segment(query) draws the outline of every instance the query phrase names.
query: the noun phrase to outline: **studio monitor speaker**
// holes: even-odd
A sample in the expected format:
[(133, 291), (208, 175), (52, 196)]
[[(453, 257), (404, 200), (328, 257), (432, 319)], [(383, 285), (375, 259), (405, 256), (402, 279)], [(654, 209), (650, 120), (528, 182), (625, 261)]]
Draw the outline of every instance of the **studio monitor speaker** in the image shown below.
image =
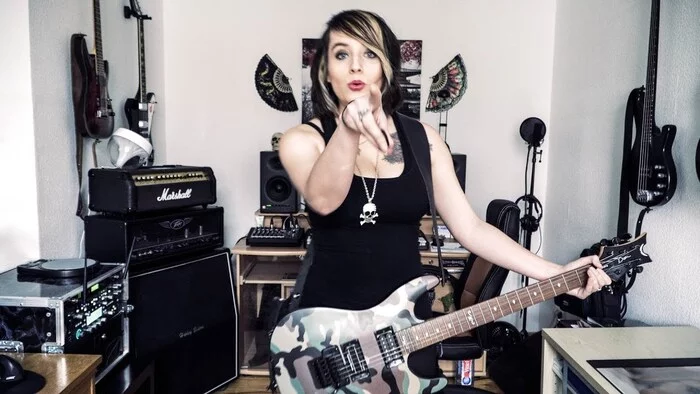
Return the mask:
[(296, 213), (299, 208), (299, 199), (298, 194), (285, 170), (282, 165), (277, 151), (260, 151), (260, 212), (265, 213)]
[(458, 180), (463, 191), (466, 191), (466, 154), (452, 153), (452, 157), (455, 170)]
[(218, 249), (176, 261), (171, 261), (167, 265), (129, 274), (129, 303), (134, 307), (130, 315), (131, 349), (132, 364), (154, 361), (155, 371), (154, 381), (157, 393), (208, 393), (237, 378), (239, 374), (238, 353), (238, 310), (234, 288), (234, 279), (229, 252), (224, 249)]

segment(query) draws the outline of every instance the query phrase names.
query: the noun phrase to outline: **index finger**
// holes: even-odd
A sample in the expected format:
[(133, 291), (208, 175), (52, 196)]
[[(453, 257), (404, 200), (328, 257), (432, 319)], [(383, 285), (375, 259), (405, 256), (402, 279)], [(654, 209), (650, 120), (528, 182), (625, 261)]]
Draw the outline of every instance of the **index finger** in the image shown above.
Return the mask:
[(379, 88), (375, 83), (370, 86), (370, 97), (369, 101), (372, 108), (373, 112), (379, 110), (383, 111), (382, 94)]

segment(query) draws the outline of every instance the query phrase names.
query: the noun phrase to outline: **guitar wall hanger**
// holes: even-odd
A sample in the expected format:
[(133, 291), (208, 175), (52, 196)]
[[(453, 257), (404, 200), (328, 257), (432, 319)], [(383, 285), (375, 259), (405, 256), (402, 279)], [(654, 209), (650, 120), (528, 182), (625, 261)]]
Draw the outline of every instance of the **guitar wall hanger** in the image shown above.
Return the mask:
[(135, 10), (128, 6), (124, 6), (123, 9), (123, 13), (125, 18), (128, 19), (133, 16), (135, 18), (145, 20), (150, 20), (153, 19), (149, 16), (144, 14), (140, 14), (135, 11)]

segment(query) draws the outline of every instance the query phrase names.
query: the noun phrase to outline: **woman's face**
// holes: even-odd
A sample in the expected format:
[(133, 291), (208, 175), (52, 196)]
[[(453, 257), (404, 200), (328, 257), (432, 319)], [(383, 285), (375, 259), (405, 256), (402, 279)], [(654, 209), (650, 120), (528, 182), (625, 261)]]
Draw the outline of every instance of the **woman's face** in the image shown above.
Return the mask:
[(348, 103), (358, 97), (369, 94), (369, 87), (374, 83), (382, 90), (384, 77), (380, 59), (369, 49), (359, 41), (342, 33), (331, 31), (329, 37), (327, 82), (331, 84), (333, 91), (338, 98), (340, 109), (344, 108)]

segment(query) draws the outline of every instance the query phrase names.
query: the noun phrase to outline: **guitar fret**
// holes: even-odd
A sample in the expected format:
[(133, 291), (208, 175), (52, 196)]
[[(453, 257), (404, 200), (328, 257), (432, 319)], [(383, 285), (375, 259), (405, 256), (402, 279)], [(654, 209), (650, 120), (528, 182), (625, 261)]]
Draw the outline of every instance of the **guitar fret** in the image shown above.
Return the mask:
[(478, 307), (484, 320), (482, 321), (485, 323), (487, 321), (482, 309), (481, 304), (477, 304), (474, 306)]
[(487, 302), (487, 306), (489, 307), (489, 311), (490, 311), (492, 317), (492, 321), (495, 321), (496, 319), (495, 315), (493, 313), (492, 308), (490, 304), (490, 300), (488, 301)]
[(524, 309), (526, 307), (523, 305), (518, 293), (518, 290), (517, 290), (514, 292), (518, 300), (518, 304), (519, 303), (521, 307), (520, 309)]
[(500, 311), (500, 317), (502, 317), (506, 315), (503, 311), (502, 309), (501, 302), (500, 303), (502, 296), (501, 297), (497, 297), (496, 300), (498, 307)]
[(468, 326), (468, 330), (472, 330), (472, 326), (476, 326), (476, 320), (474, 316), (473, 309), (473, 307), (470, 307), (466, 309), (466, 319)]
[(535, 304), (529, 291), (527, 288), (524, 288), (524, 290), (528, 295), (530, 299), (531, 304), (529, 305), (533, 305)]
[(549, 281), (551, 288), (552, 286), (553, 294), (555, 295), (557, 294), (557, 290), (556, 290), (552, 281), (552, 278), (550, 278)]
[(586, 283), (581, 277), (581, 272), (580, 270), (576, 270), (575, 272), (579, 281), (580, 281), (581, 285), (576, 287), (578, 287), (582, 286)]
[(541, 288), (540, 283), (541, 282), (536, 282), (536, 284), (538, 288), (540, 293), (540, 296), (542, 299), (543, 302), (545, 300), (544, 295)]
[(511, 306), (510, 300), (508, 299), (508, 295), (506, 294), (505, 296), (508, 307), (509, 306), (511, 313), (514, 313), (514, 311)]

